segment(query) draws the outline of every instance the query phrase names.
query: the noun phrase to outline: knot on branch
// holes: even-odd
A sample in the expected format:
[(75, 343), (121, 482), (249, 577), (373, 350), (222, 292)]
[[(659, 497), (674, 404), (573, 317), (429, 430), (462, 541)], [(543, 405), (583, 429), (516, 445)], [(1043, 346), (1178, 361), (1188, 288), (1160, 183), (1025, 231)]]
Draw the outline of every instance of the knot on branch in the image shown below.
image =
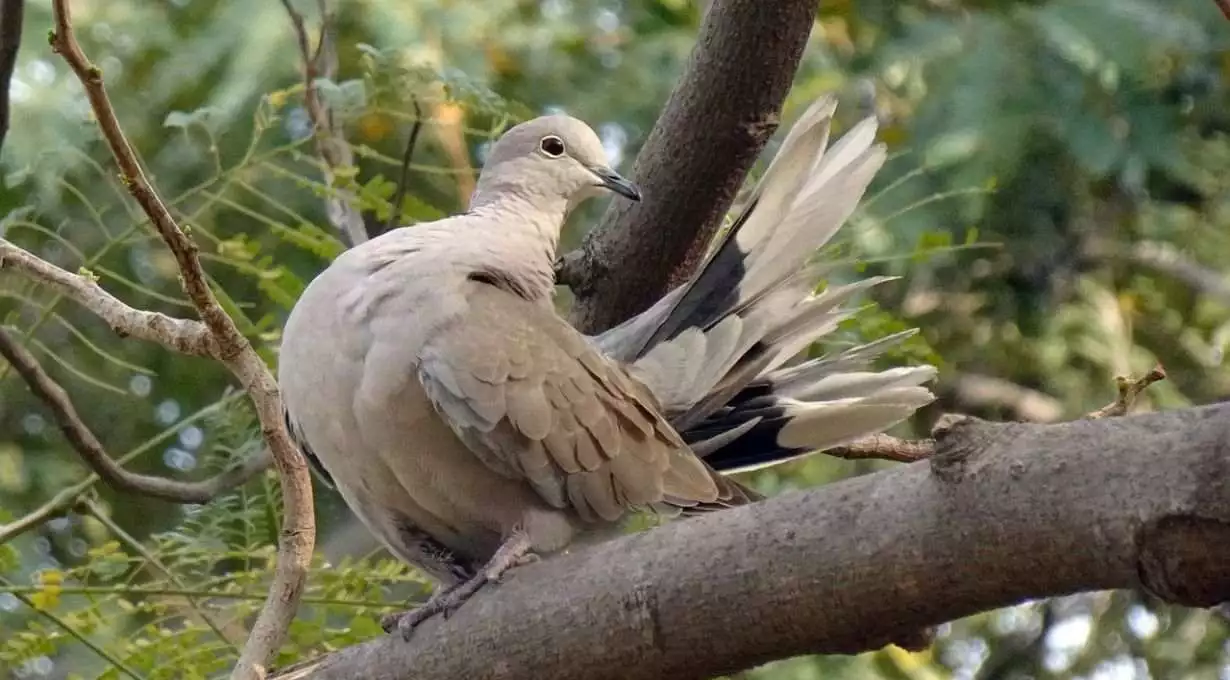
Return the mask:
[(633, 588), (623, 600), (624, 609), (633, 620), (635, 628), (641, 631), (644, 641), (649, 648), (661, 651), (665, 647), (657, 594), (651, 585), (646, 584)]
[(1223, 567), (1230, 562), (1230, 522), (1189, 515), (1172, 515), (1144, 525), (1137, 534), (1137, 569), (1141, 584), (1147, 592), (1165, 601), (1189, 606), (1210, 607), (1230, 600), (1230, 572)]
[(965, 463), (984, 446), (987, 438), (980, 433), (980, 427), (990, 426), (986, 421), (970, 416), (958, 414), (943, 414), (932, 428), (932, 437), (935, 442), (935, 449), (929, 460), (933, 473), (945, 482), (956, 482), (963, 476)]
[(761, 146), (768, 141), (780, 126), (780, 116), (775, 112), (770, 111), (743, 122), (739, 129), (747, 135), (750, 140)]
[(554, 273), (556, 284), (569, 287), (575, 296), (583, 296), (592, 291), (594, 278), (595, 260), (588, 252), (587, 247), (583, 246), (566, 253), (559, 258), (555, 264)]

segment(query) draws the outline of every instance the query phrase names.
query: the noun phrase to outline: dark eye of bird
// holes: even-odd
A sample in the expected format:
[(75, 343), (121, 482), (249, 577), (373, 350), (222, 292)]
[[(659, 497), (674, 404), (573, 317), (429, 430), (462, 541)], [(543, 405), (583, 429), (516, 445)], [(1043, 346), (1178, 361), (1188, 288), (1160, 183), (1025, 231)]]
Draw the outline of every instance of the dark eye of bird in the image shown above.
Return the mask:
[(540, 143), (541, 150), (550, 157), (558, 157), (563, 155), (565, 151), (565, 147), (563, 142), (559, 137), (553, 136), (547, 136), (542, 139)]

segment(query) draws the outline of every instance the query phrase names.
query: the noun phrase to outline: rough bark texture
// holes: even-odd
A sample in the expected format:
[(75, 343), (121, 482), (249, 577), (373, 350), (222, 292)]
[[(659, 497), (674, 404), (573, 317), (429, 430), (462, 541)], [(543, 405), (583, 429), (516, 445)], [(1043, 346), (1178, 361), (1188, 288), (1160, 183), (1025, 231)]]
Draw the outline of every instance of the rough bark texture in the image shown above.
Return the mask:
[(674, 91), (639, 154), (631, 174), (646, 192), (643, 202), (614, 201), (598, 227), (588, 235), (579, 251), (568, 256), (561, 278), (577, 295), (572, 322), (587, 334), (604, 330), (647, 308), (693, 272), (754, 161), (779, 123), (778, 117), (812, 27), (819, 3), (815, 0), (715, 0), (707, 11), (696, 45)]
[(851, 653), (878, 648), (930, 625), (1033, 598), (1112, 588), (1141, 588), (1167, 601), (1205, 607), (1230, 599), (1230, 403), (1164, 413), (1050, 425), (987, 422), (969, 418), (945, 418), (937, 428), (937, 455), (932, 459), (664, 527), (519, 569), (505, 582), (480, 594), (451, 618), (428, 621), (409, 644), (390, 636), (339, 651), (279, 677), (402, 679), (501, 678), (620, 680), (706, 678), (805, 653)]

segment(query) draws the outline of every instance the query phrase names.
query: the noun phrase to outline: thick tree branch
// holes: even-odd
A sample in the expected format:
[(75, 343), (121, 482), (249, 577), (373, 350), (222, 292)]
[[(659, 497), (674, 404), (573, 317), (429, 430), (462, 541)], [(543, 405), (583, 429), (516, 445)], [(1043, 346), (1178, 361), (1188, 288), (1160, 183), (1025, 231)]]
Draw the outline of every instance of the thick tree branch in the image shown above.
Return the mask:
[(20, 47), (22, 32), (24, 9), (24, 0), (1, 0), (0, 5), (0, 148), (3, 148), (4, 141), (10, 126), (11, 114), (10, 103), (10, 86)]
[(217, 345), (214, 357), (228, 367), (251, 397), (283, 491), (283, 518), (273, 582), (267, 599), (253, 627), (231, 678), (264, 678), (266, 666), (282, 642), (298, 605), (315, 542), (315, 520), (312, 505), (312, 488), (305, 460), (291, 441), (285, 427), (278, 388), (271, 372), (217, 301), (206, 280), (194, 243), (177, 223), (147, 179), (109, 101), (100, 69), (88, 61), (73, 33), (67, 0), (52, 0), (56, 28), (50, 37), (51, 48), (65, 59), (83, 85), (99, 126), (120, 170), (123, 183), (142, 208), (176, 260), (185, 292), (193, 303)]
[(1230, 598), (1230, 426), (1230, 403), (1199, 408), (1051, 425), (988, 422), (966, 417), (947, 417), (935, 431), (937, 452), (932, 459), (683, 521), (526, 566), (452, 616), (425, 623), (408, 644), (391, 635), (333, 653), (276, 677), (403, 679), (467, 678), (606, 679), (706, 678), (790, 656), (813, 653), (851, 653), (878, 648), (912, 630), (1036, 598), (1103, 589), (1138, 588), (1171, 603), (1208, 607)]
[(707, 9), (695, 47), (675, 89), (637, 158), (632, 174), (647, 192), (643, 202), (614, 201), (601, 222), (585, 239), (580, 253), (565, 258), (559, 277), (578, 295), (572, 314), (574, 325), (588, 334), (604, 330), (643, 310), (693, 273), (754, 161), (778, 125), (778, 117), (812, 27), (819, 4), (813, 0), (714, 0)]
[(13, 367), (25, 382), (33, 394), (49, 408), (60, 429), (74, 449), (101, 478), (117, 490), (130, 492), (178, 503), (206, 503), (222, 493), (242, 484), (268, 467), (270, 460), (267, 452), (247, 458), (242, 465), (230, 468), (209, 479), (192, 482), (177, 481), (154, 475), (146, 475), (128, 471), (108, 454), (102, 444), (80, 417), (66, 391), (46, 373), (33, 355), (20, 344), (4, 329), (0, 327), (0, 353)]
[(304, 16), (294, 8), (291, 0), (280, 0), (287, 12), (294, 30), (303, 65), (305, 107), (314, 128), (317, 153), (321, 160), (325, 184), (330, 187), (330, 195), (326, 201), (326, 212), (330, 223), (352, 247), (368, 240), (368, 233), (361, 214), (354, 206), (354, 195), (348, 190), (335, 186), (337, 177), (353, 170), (354, 164), (353, 150), (345, 139), (341, 123), (336, 119), (327, 103), (323, 101), (316, 86), (317, 78), (331, 79), (336, 75), (337, 59), (333, 36), (333, 18), (324, 0), (318, 0), (321, 22), (319, 38), (315, 50), (311, 47)]

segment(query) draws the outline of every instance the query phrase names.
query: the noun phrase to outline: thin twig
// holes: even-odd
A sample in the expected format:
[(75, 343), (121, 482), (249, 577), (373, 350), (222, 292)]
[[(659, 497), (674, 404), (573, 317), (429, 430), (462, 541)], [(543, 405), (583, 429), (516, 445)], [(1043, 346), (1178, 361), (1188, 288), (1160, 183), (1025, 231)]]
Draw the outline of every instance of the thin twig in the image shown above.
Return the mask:
[(252, 400), (281, 482), (284, 520), (279, 540), (276, 568), (268, 597), (258, 616), (231, 677), (237, 679), (264, 678), (268, 664), (285, 637), (303, 589), (315, 541), (315, 519), (312, 507), (312, 490), (306, 462), (289, 437), (283, 419), (283, 410), (275, 379), (258, 354), (217, 301), (208, 284), (193, 242), (176, 222), (144, 174), (111, 106), (99, 68), (88, 61), (73, 33), (67, 0), (53, 0), (55, 30), (49, 38), (54, 51), (63, 56), (83, 85), (97, 121), (119, 168), (124, 185), (139, 203), (177, 261), (184, 289), (217, 343), (216, 358), (228, 366)]
[[(58, 592), (63, 595), (117, 596), (128, 598), (155, 597), (194, 597), (221, 600), (246, 601), (263, 599), (265, 594), (216, 590), (204, 588), (192, 589), (170, 588), (153, 588), (141, 586), (128, 587), (78, 586), (62, 586), (57, 588)], [(305, 604), (340, 607), (386, 610), (405, 610), (404, 602), (314, 597), (305, 596), (300, 601)], [(0, 593), (19, 593), (28, 595), (43, 592), (46, 587), (12, 585), (14, 586), (0, 586)]]
[(885, 434), (877, 434), (859, 439), (849, 444), (824, 450), (823, 453), (830, 456), (851, 460), (876, 459), (908, 463), (928, 458), (935, 452), (935, 441), (930, 439), (918, 440), (905, 440)]
[(73, 448), (93, 471), (111, 486), (119, 490), (178, 503), (206, 503), (224, 492), (242, 484), (269, 466), (268, 455), (256, 455), (239, 466), (230, 468), (209, 479), (191, 482), (178, 481), (155, 475), (146, 475), (126, 470), (109, 455), (102, 444), (81, 418), (66, 391), (46, 373), (33, 354), (15, 340), (7, 330), (0, 328), (0, 353), (24, 380), (31, 392), (49, 408), (57, 424)]
[(12, 269), (68, 297), (98, 316), (120, 337), (133, 337), (158, 343), (188, 355), (209, 357), (217, 355), (217, 346), (208, 328), (198, 321), (175, 318), (164, 314), (133, 308), (113, 296), (97, 284), (90, 274), (73, 274), (44, 260), (4, 239), (0, 239), (0, 270)]
[(81, 82), (104, 137), (120, 170), (120, 181), (142, 208), (174, 257), (181, 273), (181, 280), (184, 291), (219, 344), (219, 358), (225, 361), (239, 355), (247, 344), (232, 320), (221, 307), (209, 286), (197, 254), (197, 246), (180, 227), (161, 198), (152, 187), (120, 125), (103, 82), (101, 69), (89, 61), (78, 43), (70, 23), (70, 12), (67, 0), (54, 0), (55, 29), (49, 38), (53, 51), (62, 56)]
[(10, 85), (20, 47), (24, 9), (24, 0), (4, 0), (0, 6), (0, 148), (2, 148), (10, 123)]
[(0, 526), (0, 546), (48, 521), (66, 514), (71, 506), (77, 501), (81, 492), (75, 488), (69, 488), (62, 491), (50, 500), (34, 510), (12, 522)]
[(1154, 383), (1163, 380), (1167, 377), (1163, 366), (1158, 364), (1148, 373), (1137, 379), (1121, 376), (1116, 377), (1118, 396), (1113, 402), (1087, 415), (1082, 419), (1098, 419), (1126, 415), (1131, 409), (1140, 393)]
[(417, 97), (412, 95), (411, 100), (415, 115), (415, 121), (413, 125), (403, 154), (397, 188), (393, 197), (391, 214), (385, 228), (386, 231), (390, 231), (398, 226), (401, 220), (402, 206), (408, 187), (410, 166), (422, 125), (422, 111)]
[(326, 203), (326, 210), (330, 223), (352, 247), (366, 241), (369, 237), (362, 216), (353, 204), (354, 195), (348, 190), (334, 186), (337, 176), (349, 172), (355, 165), (353, 151), (345, 139), (340, 123), (335, 119), (331, 110), (320, 96), (315, 83), (319, 78), (332, 79), (337, 71), (336, 54), (332, 40), (333, 18), (324, 0), (318, 2), (322, 23), (316, 49), (312, 50), (304, 17), (293, 6), (291, 0), (281, 0), (291, 21), (303, 65), (304, 95), (305, 107), (314, 129), (317, 152), (321, 160), (325, 184), (332, 188)]
[[(14, 597), (46, 619), (53, 625), (81, 643), (110, 665), (116, 670), (136, 680), (143, 680), (144, 677), (118, 658), (74, 628), (65, 621), (51, 612), (40, 608), (28, 597), (24, 594), (14, 590), (10, 590)], [(11, 585), (8, 581), (0, 577), (0, 584), (7, 587)]]
[[(12, 522), (0, 526), (0, 546), (49, 520), (67, 513), (102, 478), (95, 473), (90, 473), (86, 478), (59, 492), (51, 499), (31, 512)], [(234, 400), (242, 396), (242, 392), (234, 392), (218, 401), (199, 410), (118, 458), (115, 463), (122, 466), (155, 447), (184, 428), (228, 405)]]

